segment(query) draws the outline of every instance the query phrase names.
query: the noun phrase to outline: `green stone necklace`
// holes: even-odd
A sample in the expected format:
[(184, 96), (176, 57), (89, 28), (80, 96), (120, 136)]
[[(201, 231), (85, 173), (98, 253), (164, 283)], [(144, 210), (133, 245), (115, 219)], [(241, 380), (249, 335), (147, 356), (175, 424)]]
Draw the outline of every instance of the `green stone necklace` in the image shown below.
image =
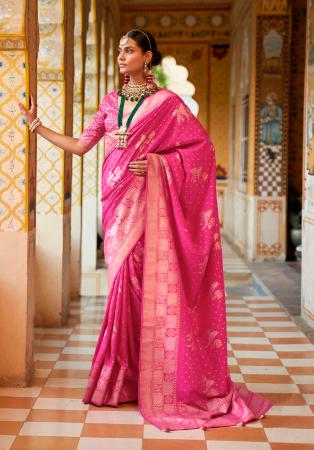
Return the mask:
[(123, 116), (123, 112), (125, 101), (125, 96), (121, 94), (121, 99), (118, 116), (118, 124), (119, 130), (114, 134), (118, 136), (117, 147), (118, 148), (126, 148), (127, 146), (127, 140), (130, 133), (127, 131), (130, 124), (136, 112), (140, 106), (143, 102), (146, 96), (140, 98), (136, 104), (127, 120), (126, 124), (124, 126), (122, 122)]

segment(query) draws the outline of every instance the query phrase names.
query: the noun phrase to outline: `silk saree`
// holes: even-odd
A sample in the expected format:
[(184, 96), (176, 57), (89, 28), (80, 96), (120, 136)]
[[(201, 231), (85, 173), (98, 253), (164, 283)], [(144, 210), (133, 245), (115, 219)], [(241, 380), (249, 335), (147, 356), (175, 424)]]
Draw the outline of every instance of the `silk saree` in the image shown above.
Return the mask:
[[(127, 149), (121, 149), (116, 147), (117, 137), (118, 94), (115, 90), (105, 96), (96, 115), (81, 137), (90, 149), (104, 136), (106, 144), (106, 153), (102, 168), (102, 216), (105, 259), (108, 267), (109, 291), (107, 302), (83, 401), (100, 406), (105, 405), (116, 406), (120, 403), (137, 400), (141, 414), (146, 420), (162, 430), (172, 430), (229, 426), (246, 423), (263, 416), (272, 405), (268, 400), (231, 381), (227, 361), (226, 311), (221, 241), (217, 205), (215, 151), (208, 134), (177, 94), (161, 88), (153, 95), (146, 98), (131, 122)], [(149, 163), (145, 178), (128, 171), (128, 163), (144, 156)]]

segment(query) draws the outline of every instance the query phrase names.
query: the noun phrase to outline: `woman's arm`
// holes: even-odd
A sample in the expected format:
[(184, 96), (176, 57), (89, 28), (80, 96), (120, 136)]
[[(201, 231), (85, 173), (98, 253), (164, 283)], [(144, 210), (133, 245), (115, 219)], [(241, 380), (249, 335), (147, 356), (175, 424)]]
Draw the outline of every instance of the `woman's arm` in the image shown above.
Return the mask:
[[(37, 133), (50, 142), (60, 148), (71, 153), (81, 156), (89, 150), (88, 145), (81, 140), (70, 136), (66, 136), (56, 132), (42, 125), (38, 125), (36, 129)], [(23, 114), (28, 124), (30, 124), (36, 117), (34, 97), (30, 94), (31, 100), (31, 106), (28, 111), (20, 102), (18, 105), (20, 110)]]

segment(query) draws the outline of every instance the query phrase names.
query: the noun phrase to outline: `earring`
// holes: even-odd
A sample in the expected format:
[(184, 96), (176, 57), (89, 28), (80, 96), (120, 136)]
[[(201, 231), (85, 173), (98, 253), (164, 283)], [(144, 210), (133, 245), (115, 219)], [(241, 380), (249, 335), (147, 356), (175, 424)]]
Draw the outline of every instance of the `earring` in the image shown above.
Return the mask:
[(130, 80), (130, 76), (127, 74), (125, 74), (124, 77), (124, 85), (128, 84), (129, 80)]
[(147, 64), (145, 61), (144, 66), (144, 73), (146, 76), (147, 73), (147, 68), (148, 70), (147, 65)]
[(151, 66), (147, 75), (147, 84), (154, 84), (153, 72), (152, 71)]

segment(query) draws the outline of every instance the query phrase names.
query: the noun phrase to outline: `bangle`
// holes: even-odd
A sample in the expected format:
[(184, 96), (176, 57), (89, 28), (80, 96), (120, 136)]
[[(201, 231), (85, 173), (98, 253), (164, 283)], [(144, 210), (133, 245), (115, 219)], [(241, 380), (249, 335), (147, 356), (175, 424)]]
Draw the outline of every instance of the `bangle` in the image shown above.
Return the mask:
[(34, 125), (40, 121), (41, 120), (37, 117), (29, 124), (29, 128), (32, 129)]
[(30, 126), (30, 131), (33, 132), (34, 132), (37, 127), (43, 123), (40, 120), (40, 119), (37, 120), (32, 122), (32, 124)]

